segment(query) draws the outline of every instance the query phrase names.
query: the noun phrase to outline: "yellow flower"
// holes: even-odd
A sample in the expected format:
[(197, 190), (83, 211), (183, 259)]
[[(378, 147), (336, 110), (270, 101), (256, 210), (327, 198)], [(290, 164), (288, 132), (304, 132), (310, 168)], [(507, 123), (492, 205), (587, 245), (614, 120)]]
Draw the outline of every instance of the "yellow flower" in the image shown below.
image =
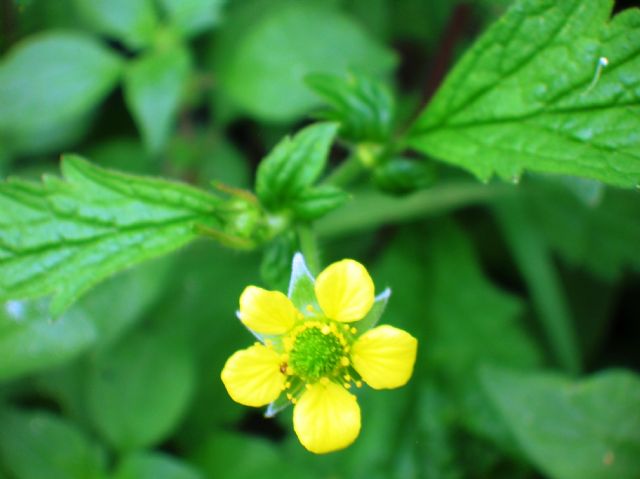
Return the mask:
[(364, 266), (353, 260), (347, 259), (331, 264), (314, 281), (300, 253), (294, 256), (289, 295), (248, 285), (241, 295), (238, 317), (260, 341), (250, 347), (236, 352), (228, 359), (221, 373), (222, 380), (231, 398), (240, 404), (256, 407), (269, 405), (266, 415), (271, 417), (291, 403), (295, 405), (293, 415), (294, 430), (303, 446), (313, 453), (326, 453), (347, 447), (357, 438), (361, 427), (360, 409), (352, 389), (361, 387), (363, 381), (375, 389), (397, 388), (407, 383), (412, 374), (417, 348), (417, 340), (407, 332), (387, 325), (374, 327), (385, 307), (390, 294), (388, 289), (375, 297), (373, 281)]

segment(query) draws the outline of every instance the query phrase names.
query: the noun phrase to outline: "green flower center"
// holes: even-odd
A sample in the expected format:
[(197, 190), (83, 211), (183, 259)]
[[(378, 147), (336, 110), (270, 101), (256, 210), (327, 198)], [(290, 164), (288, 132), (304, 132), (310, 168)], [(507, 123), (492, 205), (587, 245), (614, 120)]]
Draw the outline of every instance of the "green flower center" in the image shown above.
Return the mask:
[(295, 374), (299, 376), (307, 382), (314, 382), (333, 373), (340, 364), (342, 356), (344, 355), (344, 348), (337, 336), (331, 332), (323, 332), (319, 327), (310, 327), (297, 334), (291, 350), (289, 354), (289, 362)]

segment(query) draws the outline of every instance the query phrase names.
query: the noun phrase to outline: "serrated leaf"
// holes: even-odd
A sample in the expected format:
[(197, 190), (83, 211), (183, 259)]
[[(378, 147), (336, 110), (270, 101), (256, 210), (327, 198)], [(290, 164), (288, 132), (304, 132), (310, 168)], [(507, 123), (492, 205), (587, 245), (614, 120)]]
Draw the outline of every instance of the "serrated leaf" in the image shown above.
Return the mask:
[(307, 74), (316, 72), (341, 74), (354, 70), (377, 76), (383, 76), (391, 71), (396, 61), (393, 52), (373, 38), (354, 21), (329, 2), (313, 0), (303, 2), (287, 0), (235, 2), (217, 42), (214, 54), (221, 89), (234, 103), (253, 116), (263, 120), (284, 122), (293, 120), (302, 116), (319, 102), (304, 84), (304, 78)]
[(22, 152), (41, 151), (61, 145), (83, 132), (82, 122), (86, 123), (86, 117), (91, 111), (114, 86), (120, 77), (122, 64), (121, 59), (92, 38), (79, 33), (57, 32), (40, 34), (20, 43), (4, 58), (0, 67), (0, 136), (8, 149)]
[(174, 457), (165, 454), (154, 452), (141, 452), (127, 456), (119, 466), (113, 476), (113, 479), (203, 479), (204, 476), (198, 471), (186, 463)]
[(314, 187), (304, 191), (297, 195), (292, 202), (292, 210), (298, 219), (309, 221), (319, 218), (341, 206), (348, 201), (349, 196), (346, 192), (339, 188), (331, 185), (323, 185), (325, 186)]
[(344, 76), (321, 74), (312, 74), (305, 77), (305, 82), (330, 105), (327, 110), (319, 112), (318, 116), (324, 119), (341, 123), (340, 136), (352, 141), (359, 142), (365, 141), (378, 142), (385, 142), (391, 133), (395, 111), (394, 99), (388, 88), (382, 83), (371, 77), (351, 73)]
[(518, 179), (524, 170), (582, 176), (629, 188), (640, 183), (640, 21), (640, 9), (629, 9), (610, 19), (613, 3), (609, 0), (570, 0), (559, 2), (552, 0), (519, 0), (467, 53), (448, 77), (433, 101), (419, 118), (410, 135), (409, 144), (426, 154), (469, 170), (482, 179), (487, 179), (494, 173), (505, 179)]
[(99, 479), (105, 477), (106, 454), (98, 445), (93, 443), (87, 436), (72, 423), (50, 413), (44, 412), (25, 412), (14, 410), (7, 410), (0, 413), (0, 457), (14, 477), (21, 479), (44, 479), (94, 478)]
[(92, 422), (104, 438), (120, 451), (134, 450), (154, 445), (169, 435), (182, 417), (195, 386), (195, 370), (190, 354), (183, 343), (165, 331), (135, 331), (97, 358), (92, 366), (87, 382), (88, 406)]
[(495, 368), (488, 368), (482, 372), (482, 382), (489, 396), (509, 426), (526, 455), (541, 471), (555, 479), (636, 479), (640, 474), (640, 378), (630, 372), (612, 370), (603, 372), (581, 381), (575, 381), (551, 373), (538, 373), (522, 374)]
[(148, 150), (157, 153), (163, 148), (171, 131), (179, 106), (184, 84), (190, 72), (191, 64), (189, 53), (185, 48), (177, 46), (166, 50), (151, 51), (129, 65), (124, 80), (124, 87), (125, 99), (142, 134)]
[(27, 298), (55, 294), (50, 310), (56, 316), (94, 285), (110, 275), (147, 259), (168, 253), (193, 240), (197, 235), (194, 228), (196, 224), (212, 224), (212, 217), (218, 198), (203, 191), (181, 184), (163, 180), (129, 175), (99, 168), (76, 156), (65, 156), (61, 167), (64, 179), (45, 177), (42, 184), (13, 180), (0, 183), (0, 300)]
[(74, 0), (81, 15), (91, 28), (100, 33), (108, 35), (121, 41), (130, 48), (137, 49), (147, 46), (152, 42), (158, 26), (158, 19), (154, 7), (153, 0)]
[(337, 125), (332, 123), (321, 123), (307, 127), (299, 132), (292, 138), (286, 137), (277, 144), (269, 154), (259, 165), (256, 178), (256, 192), (261, 202), (269, 209), (277, 209), (289, 206), (293, 200), (316, 181), (324, 170), (327, 160), (328, 153), (337, 131)]
[(160, 5), (164, 8), (170, 20), (171, 24), (177, 28), (184, 35), (189, 36), (201, 33), (219, 22), (221, 15), (221, 11), (227, 0), (159, 0)]

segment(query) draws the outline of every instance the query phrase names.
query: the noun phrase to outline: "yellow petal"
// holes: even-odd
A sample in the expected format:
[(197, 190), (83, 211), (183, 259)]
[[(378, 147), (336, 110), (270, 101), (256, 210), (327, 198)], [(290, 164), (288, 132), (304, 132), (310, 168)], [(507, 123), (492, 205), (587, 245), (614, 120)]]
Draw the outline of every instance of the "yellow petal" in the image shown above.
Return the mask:
[(321, 381), (314, 384), (304, 392), (299, 401), (295, 406), (293, 414), (294, 429), (302, 445), (310, 451), (319, 454), (326, 453), (344, 448), (351, 444), (358, 436), (361, 425), (360, 409), (354, 395), (348, 392), (341, 386), (332, 382), (325, 383)]
[(352, 322), (362, 319), (370, 310), (374, 301), (374, 284), (365, 267), (354, 260), (346, 259), (332, 264), (322, 271), (316, 280), (315, 287), (316, 296), (323, 311), (328, 318), (343, 322)]
[(365, 382), (375, 389), (388, 389), (400, 387), (407, 383), (412, 374), (417, 352), (417, 340), (407, 332), (387, 325), (383, 325), (370, 330), (358, 338), (352, 347), (351, 357), (354, 367)]
[(256, 407), (264, 406), (277, 398), (282, 391), (287, 377), (280, 372), (281, 358), (276, 352), (262, 345), (258, 344), (235, 353), (228, 359), (221, 373), (221, 378), (229, 394), (234, 401), (244, 405)]
[(282, 334), (288, 331), (293, 326), (295, 319), (300, 315), (289, 299), (283, 293), (276, 291), (268, 291), (264, 289), (253, 286), (248, 286), (243, 292), (240, 297), (240, 306), (239, 315), (241, 320), (247, 327), (260, 334)]

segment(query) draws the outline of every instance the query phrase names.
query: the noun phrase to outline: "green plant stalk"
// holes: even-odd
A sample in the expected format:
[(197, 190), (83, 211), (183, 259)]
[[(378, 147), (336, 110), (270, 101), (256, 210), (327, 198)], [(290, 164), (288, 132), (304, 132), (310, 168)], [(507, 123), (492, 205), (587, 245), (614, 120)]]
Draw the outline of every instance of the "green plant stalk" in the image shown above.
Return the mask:
[(515, 261), (525, 281), (542, 327), (557, 362), (569, 374), (579, 374), (581, 367), (581, 360), (574, 327), (557, 272), (548, 249), (536, 230), (528, 220), (527, 212), (521, 201), (512, 201), (494, 205), (494, 211)]
[(510, 195), (515, 192), (515, 188), (509, 185), (486, 185), (475, 182), (463, 181), (454, 181), (440, 184), (431, 188), (419, 191), (401, 198), (393, 197), (374, 191), (365, 191), (355, 194), (353, 200), (337, 211), (322, 218), (316, 224), (316, 230), (320, 236), (329, 237), (335, 237), (346, 236), (380, 227), (387, 224), (396, 224), (416, 220), (429, 215), (441, 214), (462, 207), (474, 204), (486, 202), (501, 197)]
[(324, 185), (330, 185), (340, 187), (345, 187), (354, 182), (363, 172), (364, 168), (358, 156), (354, 153), (345, 160), (328, 175), (322, 183)]

